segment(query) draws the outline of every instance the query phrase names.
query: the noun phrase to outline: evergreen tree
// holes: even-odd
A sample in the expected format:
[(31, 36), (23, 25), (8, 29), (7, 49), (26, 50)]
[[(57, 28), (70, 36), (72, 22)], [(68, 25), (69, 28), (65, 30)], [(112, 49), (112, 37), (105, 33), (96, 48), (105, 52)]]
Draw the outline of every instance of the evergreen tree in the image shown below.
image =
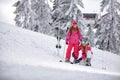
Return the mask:
[(15, 21), (17, 26), (24, 28), (29, 29), (29, 20), (28, 22), (29, 18), (30, 9), (30, 5), (28, 1), (29, 0), (20, 0), (22, 1), (17, 1), (13, 6), (17, 7), (16, 8), (15, 12), (14, 13), (16, 14)]
[(50, 24), (49, 23), (51, 19), (50, 11), (49, 4), (48, 6), (47, 1), (45, 4), (45, 0), (33, 0), (35, 1), (31, 0), (31, 6), (32, 10), (36, 13), (37, 17), (38, 18), (35, 18), (37, 26), (38, 26), (38, 31), (42, 33), (46, 33), (45, 34), (49, 33), (50, 29)]
[(120, 9), (120, 3), (117, 2), (117, 0), (103, 0), (101, 5), (101, 9), (102, 13), (105, 9), (106, 7), (107, 9), (107, 13), (101, 17), (102, 18), (98, 21), (99, 25), (97, 31), (98, 38), (97, 43), (98, 46), (99, 44), (99, 48), (105, 50), (110, 51), (115, 53), (120, 54), (120, 14), (119, 16), (118, 12)]
[(47, 0), (20, 0), (22, 1), (17, 1), (14, 5), (16, 8), (15, 12), (14, 12), (16, 15), (15, 21), (17, 26), (21, 27), (35, 31), (47, 34), (49, 34), (50, 28), (49, 21), (50, 23), (51, 17), (50, 12), (50, 8), (48, 4), (47, 5)]

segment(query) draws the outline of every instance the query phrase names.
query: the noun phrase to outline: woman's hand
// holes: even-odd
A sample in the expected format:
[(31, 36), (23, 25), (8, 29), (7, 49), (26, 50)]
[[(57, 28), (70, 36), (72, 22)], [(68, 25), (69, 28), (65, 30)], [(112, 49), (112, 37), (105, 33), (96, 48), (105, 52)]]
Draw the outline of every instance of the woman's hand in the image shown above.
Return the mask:
[(66, 42), (67, 46), (69, 43), (67, 40)]

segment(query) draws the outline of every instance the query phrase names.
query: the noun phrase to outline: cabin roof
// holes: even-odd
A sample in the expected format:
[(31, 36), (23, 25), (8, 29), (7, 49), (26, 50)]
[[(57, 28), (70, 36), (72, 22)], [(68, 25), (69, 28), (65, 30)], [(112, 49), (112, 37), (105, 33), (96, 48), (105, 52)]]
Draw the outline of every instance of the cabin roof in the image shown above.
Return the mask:
[(96, 13), (83, 13), (83, 18), (91, 18), (95, 19), (97, 15)]

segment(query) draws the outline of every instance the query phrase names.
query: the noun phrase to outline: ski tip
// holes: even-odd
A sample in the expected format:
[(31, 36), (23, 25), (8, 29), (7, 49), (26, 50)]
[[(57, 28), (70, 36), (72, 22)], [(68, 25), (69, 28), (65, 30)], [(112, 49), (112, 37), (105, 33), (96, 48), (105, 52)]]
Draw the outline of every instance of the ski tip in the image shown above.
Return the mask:
[(64, 62), (61, 60), (59, 60), (59, 62)]
[(70, 64), (75, 64), (72, 62), (70, 62)]

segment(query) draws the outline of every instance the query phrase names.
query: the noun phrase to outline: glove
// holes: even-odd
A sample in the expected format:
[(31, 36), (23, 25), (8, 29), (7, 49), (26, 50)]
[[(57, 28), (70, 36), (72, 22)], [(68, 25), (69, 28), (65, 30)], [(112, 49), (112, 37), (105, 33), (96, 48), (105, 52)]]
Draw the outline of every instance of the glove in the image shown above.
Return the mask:
[(69, 44), (67, 40), (66, 42), (67, 46)]

